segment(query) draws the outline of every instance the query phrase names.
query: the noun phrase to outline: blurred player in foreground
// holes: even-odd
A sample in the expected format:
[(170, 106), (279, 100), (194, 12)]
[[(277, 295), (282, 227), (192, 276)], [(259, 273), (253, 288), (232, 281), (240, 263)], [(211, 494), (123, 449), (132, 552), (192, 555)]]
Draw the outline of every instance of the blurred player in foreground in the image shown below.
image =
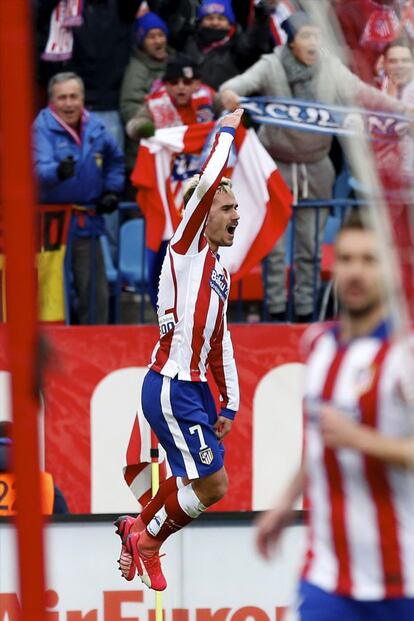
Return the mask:
[[(232, 245), (239, 218), (230, 180), (223, 177), (234, 135), (244, 111), (238, 110), (222, 119), (221, 127), (202, 173), (191, 179), (184, 193), (184, 216), (168, 247), (160, 278), (158, 304), (160, 339), (153, 352), (151, 363), (142, 387), (142, 406), (144, 414), (166, 452), (173, 476), (162, 483), (157, 494), (136, 519), (126, 515), (115, 521), (122, 540), (120, 567), (124, 577), (130, 581), (137, 572), (143, 582), (153, 590), (164, 590), (167, 584), (159, 562), (159, 548), (165, 539), (197, 518), (206, 508), (220, 500), (226, 494), (228, 482), (223, 462), (223, 448), (221, 441), (230, 430), (239, 405), (239, 386), (230, 335), (227, 329), (226, 312), (230, 283), (229, 273), (219, 262), (218, 247)], [(209, 365), (221, 394), (222, 408), (218, 417), (205, 375)]]
[(329, 327), (318, 326), (311, 328), (305, 336), (307, 359), (305, 391), (305, 455), (304, 464), (274, 508), (261, 516), (257, 525), (257, 548), (265, 558), (289, 521), (290, 512), (301, 493), (305, 492), (310, 502), (308, 548), (300, 583), (297, 607), (301, 621), (363, 621), (412, 621), (414, 614), (414, 436), (413, 364), (405, 343), (393, 341), (385, 294), (385, 286), (378, 258), (378, 243), (375, 232), (364, 224), (358, 214), (352, 214), (338, 234), (335, 249), (335, 276), (341, 311), (339, 323)]

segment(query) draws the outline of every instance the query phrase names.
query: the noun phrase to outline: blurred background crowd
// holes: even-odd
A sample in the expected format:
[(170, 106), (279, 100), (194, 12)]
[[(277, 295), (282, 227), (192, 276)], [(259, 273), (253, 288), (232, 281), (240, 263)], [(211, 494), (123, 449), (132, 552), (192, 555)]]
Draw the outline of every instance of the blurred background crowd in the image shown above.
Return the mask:
[[(67, 304), (66, 321), (81, 324), (154, 320), (158, 277), (167, 242), (173, 231), (166, 226), (158, 251), (145, 249), (144, 195), (133, 182), (140, 142), (161, 129), (207, 123), (240, 105), (240, 97), (268, 96), (335, 105), (357, 105), (409, 116), (414, 110), (414, 0), (332, 0), (324, 2), (325, 17), (334, 28), (342, 54), (341, 61), (325, 36), (323, 25), (314, 21), (306, 1), (290, 0), (40, 0), (34, 1), (36, 60), (36, 117), (33, 127), (35, 169), (41, 205), (70, 205), (69, 241), (65, 256)], [(337, 226), (358, 185), (336, 136), (252, 123), (246, 114), (245, 125), (251, 126), (276, 164), (292, 194), (294, 220), (261, 265), (232, 288), (232, 319), (307, 322), (336, 311), (329, 295), (325, 298), (329, 277), (329, 255)], [(411, 140), (402, 150), (378, 149), (380, 165), (386, 170), (397, 168), (409, 177), (412, 165)], [(130, 251), (131, 261), (142, 262), (140, 277), (128, 277), (128, 268), (122, 268), (122, 256)], [(185, 168), (185, 177), (196, 171), (198, 165), (187, 155), (174, 163)], [(137, 300), (141, 305), (141, 314), (135, 314)], [(128, 302), (134, 310), (128, 314)]]

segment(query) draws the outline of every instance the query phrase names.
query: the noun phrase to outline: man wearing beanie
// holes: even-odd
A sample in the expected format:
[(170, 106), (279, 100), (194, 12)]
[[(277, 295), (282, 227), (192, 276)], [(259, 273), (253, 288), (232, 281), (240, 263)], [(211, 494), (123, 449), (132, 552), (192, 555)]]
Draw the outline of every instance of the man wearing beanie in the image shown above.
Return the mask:
[[(167, 48), (168, 29), (164, 21), (154, 13), (148, 12), (135, 21), (135, 41), (136, 45), (133, 51), (124, 75), (120, 95), (120, 111), (122, 119), (125, 125), (133, 118), (149, 93), (155, 80), (161, 78), (165, 71), (168, 56), (172, 51)], [(131, 171), (135, 162), (137, 150), (137, 143), (127, 138), (125, 150), (127, 171)]]
[(184, 47), (185, 53), (196, 61), (200, 68), (200, 76), (202, 81), (217, 90), (222, 82), (238, 74), (246, 69), (268, 51), (269, 31), (269, 19), (267, 15), (259, 19), (255, 19), (252, 25), (243, 33), (237, 25), (230, 0), (202, 0), (197, 15), (196, 30), (193, 36), (188, 38)]
[[(190, 58), (183, 55), (179, 55), (168, 63), (162, 80), (159, 84), (147, 98), (136, 114), (128, 123), (126, 127), (127, 134), (131, 139), (136, 140), (153, 135), (156, 129), (193, 124), (214, 120), (213, 102), (215, 93), (210, 87), (201, 83), (197, 66)], [(159, 278), (162, 264), (170, 236), (167, 229), (164, 232), (162, 244), (158, 252), (147, 249), (147, 256), (149, 291), (152, 304), (156, 309)], [(179, 167), (181, 177), (193, 176), (199, 169), (199, 155), (191, 156), (187, 155), (176, 157), (174, 170)], [(145, 205), (139, 197), (140, 204), (145, 214)]]
[[(404, 113), (407, 107), (363, 82), (346, 68), (336, 56), (321, 53), (321, 31), (303, 11), (291, 15), (283, 24), (287, 35), (287, 42), (267, 55), (244, 73), (224, 83), (220, 90), (223, 107), (231, 110), (239, 107), (239, 97), (255, 94), (308, 101), (319, 101), (327, 104), (348, 105), (361, 105), (373, 109)], [(292, 190), (295, 202), (305, 199), (331, 199), (335, 175), (334, 169), (329, 156), (332, 140), (330, 135), (301, 131), (264, 124), (260, 128), (258, 134), (263, 144), (276, 162), (282, 175)], [(313, 266), (316, 234), (314, 209), (297, 209), (295, 223), (295, 278), (294, 301), (297, 322), (311, 321), (314, 305)], [(285, 241), (282, 237), (268, 257), (267, 299), (269, 312), (272, 319), (282, 322), (286, 317), (285, 265)], [(319, 241), (321, 239), (329, 210), (325, 209), (320, 212)]]

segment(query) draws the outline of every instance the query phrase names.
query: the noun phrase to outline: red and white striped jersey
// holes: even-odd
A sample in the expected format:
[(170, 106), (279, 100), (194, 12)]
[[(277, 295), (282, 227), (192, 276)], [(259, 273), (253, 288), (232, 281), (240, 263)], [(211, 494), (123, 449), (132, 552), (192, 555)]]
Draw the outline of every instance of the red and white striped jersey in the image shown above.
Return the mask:
[(158, 297), (158, 315), (160, 330), (160, 339), (153, 352), (150, 367), (163, 375), (189, 381), (206, 381), (206, 369), (210, 366), (221, 394), (222, 408), (237, 412), (239, 405), (239, 394), (238, 381), (231, 340), (226, 321), (226, 311), (231, 279), (226, 269), (220, 264), (219, 257), (210, 250), (204, 235), (206, 220), (217, 188), (223, 176), (235, 131), (230, 128), (221, 128), (217, 136), (195, 192), (186, 206), (183, 218), (170, 242), (161, 272)]
[(336, 328), (324, 329), (314, 340), (308, 356), (305, 390), (305, 459), (307, 475), (307, 494), (310, 504), (310, 522), (308, 551), (303, 574), (305, 579), (325, 590), (363, 600), (371, 600), (414, 595), (414, 471), (395, 467), (349, 448), (332, 449), (325, 446), (319, 432), (318, 415), (320, 403), (328, 402), (359, 423), (376, 428), (381, 434), (396, 437), (414, 436), (414, 418), (412, 401), (406, 397), (407, 375), (412, 363), (407, 349), (388, 340), (387, 328), (384, 323), (370, 336), (355, 339), (346, 345), (339, 343)]

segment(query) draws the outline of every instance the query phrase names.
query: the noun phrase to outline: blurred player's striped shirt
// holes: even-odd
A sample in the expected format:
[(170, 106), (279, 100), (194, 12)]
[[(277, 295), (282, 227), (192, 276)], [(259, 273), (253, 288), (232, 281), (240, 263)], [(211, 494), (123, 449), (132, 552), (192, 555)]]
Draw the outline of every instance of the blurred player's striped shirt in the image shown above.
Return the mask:
[(160, 330), (160, 339), (153, 352), (150, 368), (168, 377), (191, 381), (206, 381), (206, 372), (209, 364), (219, 389), (223, 407), (236, 412), (239, 406), (239, 388), (231, 341), (226, 322), (226, 313), (230, 284), (230, 276), (226, 269), (221, 265), (218, 254), (213, 254), (204, 235), (206, 220), (217, 188), (225, 170), (234, 134), (232, 128), (222, 128), (217, 136), (197, 187), (185, 209), (183, 218), (170, 242), (160, 277), (158, 300), (158, 315)]
[(409, 382), (413, 382), (411, 357), (403, 346), (390, 343), (386, 324), (382, 324), (371, 336), (354, 339), (348, 345), (340, 344), (335, 327), (326, 329), (310, 339), (311, 345), (308, 356), (305, 395), (306, 430), (305, 449), (308, 477), (307, 492), (310, 503), (310, 527), (308, 552), (304, 570), (305, 579), (325, 590), (364, 600), (373, 600), (414, 595), (414, 471), (395, 467), (347, 448), (333, 449), (325, 447), (320, 434), (318, 420), (318, 410), (321, 403), (329, 403), (359, 423), (373, 427), (385, 436), (404, 437), (413, 436), (413, 405), (406, 389)]

